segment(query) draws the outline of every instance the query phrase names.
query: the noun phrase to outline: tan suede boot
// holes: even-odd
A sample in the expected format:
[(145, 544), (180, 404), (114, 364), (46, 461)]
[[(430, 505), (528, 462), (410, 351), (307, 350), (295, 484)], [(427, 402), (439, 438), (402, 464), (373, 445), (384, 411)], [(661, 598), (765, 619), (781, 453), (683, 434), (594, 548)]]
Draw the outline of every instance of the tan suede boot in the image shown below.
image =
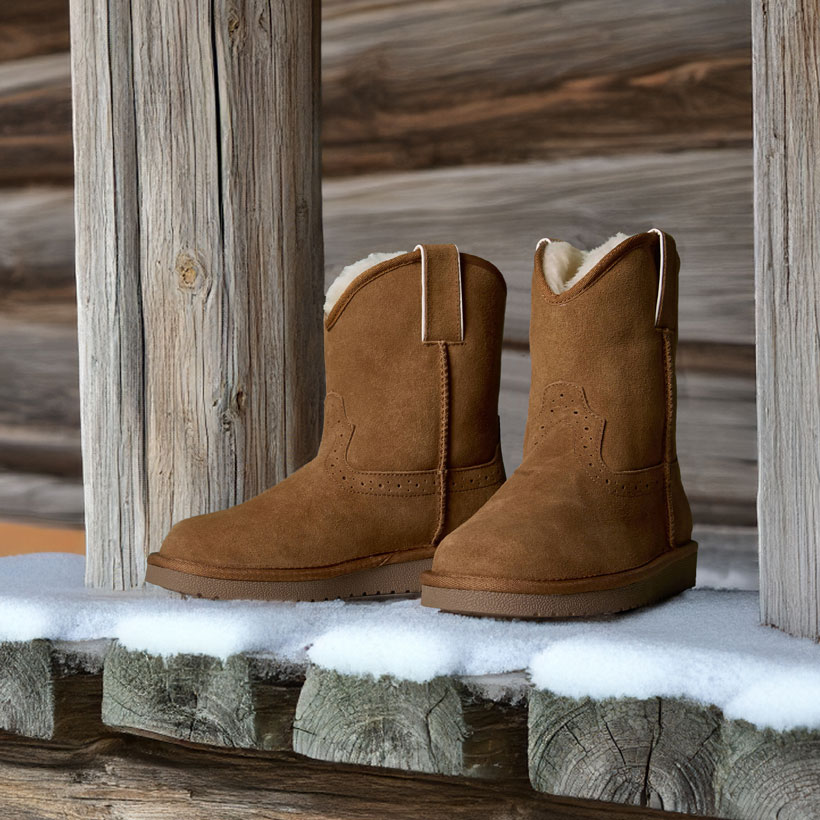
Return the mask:
[(588, 255), (565, 243), (542, 240), (535, 253), (530, 334), (532, 377), (523, 462), (507, 482), (477, 514), (444, 540), (436, 552), (432, 571), (423, 574), (422, 604), (450, 611), (486, 615), (529, 617), (581, 616), (617, 612), (657, 601), (694, 585), (697, 546), (691, 539), (691, 514), (681, 481), (675, 450), (676, 390), (674, 364), (677, 324), (678, 257), (672, 238), (654, 230), (628, 238), (620, 234)]
[(454, 245), (427, 245), (397, 256), (377, 255), (347, 268), (327, 293), (324, 339), (327, 389), (323, 438), (316, 458), (271, 489), (234, 508), (185, 520), (173, 526), (159, 553), (150, 556), (146, 581), (189, 594), (213, 598), (251, 598), (307, 600), (419, 592), (421, 571), (429, 568), (437, 543), (483, 505), (504, 481), (497, 410), (506, 286), (499, 271), (486, 260), (460, 253)]

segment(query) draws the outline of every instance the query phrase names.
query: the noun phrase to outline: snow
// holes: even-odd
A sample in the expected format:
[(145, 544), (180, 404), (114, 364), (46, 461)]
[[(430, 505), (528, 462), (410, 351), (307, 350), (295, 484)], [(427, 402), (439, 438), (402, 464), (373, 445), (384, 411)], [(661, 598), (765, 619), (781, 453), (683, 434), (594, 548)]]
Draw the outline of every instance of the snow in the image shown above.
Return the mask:
[(820, 645), (759, 626), (756, 592), (695, 589), (658, 606), (609, 618), (553, 622), (504, 621), (443, 614), (420, 606), (417, 600), (309, 603), (185, 600), (158, 588), (122, 593), (88, 590), (83, 587), (84, 559), (73, 555), (43, 554), (0, 558), (0, 640), (24, 641), (39, 638), (76, 642), (115, 637), (126, 647), (165, 656), (180, 653), (206, 654), (224, 659), (239, 652), (267, 653), (285, 665), (303, 666), (309, 662), (347, 674), (397, 677), (422, 683), (440, 675), (486, 676), (527, 669), (535, 686), (572, 697), (682, 697), (720, 707), (728, 718), (744, 719), (758, 726), (783, 730), (796, 727), (820, 728)]

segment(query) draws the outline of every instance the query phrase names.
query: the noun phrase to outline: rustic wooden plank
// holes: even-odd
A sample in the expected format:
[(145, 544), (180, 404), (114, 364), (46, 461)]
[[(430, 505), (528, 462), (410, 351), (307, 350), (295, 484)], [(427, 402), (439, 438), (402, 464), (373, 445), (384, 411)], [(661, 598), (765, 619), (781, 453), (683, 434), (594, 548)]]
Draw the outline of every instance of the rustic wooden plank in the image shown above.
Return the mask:
[[(326, 172), (336, 175), (395, 169), (649, 150), (673, 150), (750, 143), (751, 132), (749, 28), (748, 6), (740, 0), (718, 4), (702, 0), (684, 9), (663, 9), (646, 0), (617, 11), (603, 0), (585, 0), (567, 7), (553, 1), (536, 7), (521, 0), (426, 3), (393, 1), (385, 4), (324, 2), (324, 135)], [(0, 184), (33, 179), (69, 181), (72, 174), (67, 71), (60, 92), (17, 97), (2, 123), (18, 136), (5, 142), (4, 151), (16, 160), (0, 167)], [(0, 60), (22, 60), (68, 50), (68, 0), (37, 0), (0, 9)], [(591, 50), (586, 46), (604, 24), (612, 34)], [(453, 71), (452, 49), (459, 48), (459, 71)]]
[[(507, 341), (522, 345), (527, 339), (530, 279), (535, 241), (545, 232), (584, 244), (596, 243), (616, 230), (642, 230), (652, 223), (662, 225), (677, 237), (683, 259), (681, 287), (681, 348), (703, 341), (722, 344), (721, 354), (744, 359), (738, 366), (749, 367), (754, 336), (753, 291), (752, 171), (749, 151), (702, 152), (449, 170), (325, 181), (324, 211), (327, 240), (326, 281), (330, 282), (344, 265), (376, 249), (411, 248), (422, 238), (456, 242), (465, 250), (485, 255), (499, 265), (509, 282)], [(13, 283), (17, 289), (73, 282), (71, 194), (66, 188), (0, 192), (0, 285)], [(698, 368), (716, 361), (713, 347), (705, 354), (692, 350)], [(617, 212), (609, 206), (614, 196), (618, 200)]]
[(748, 527), (701, 524), (696, 522), (693, 532), (693, 538), (698, 544), (697, 582), (699, 586), (723, 589), (757, 590), (759, 586), (758, 535), (756, 527)]
[(617, 802), (627, 805), (644, 806), (697, 815), (713, 815), (715, 808), (713, 780), (716, 759), (720, 752), (720, 712), (681, 701), (656, 698), (645, 700), (628, 698), (600, 701), (559, 697), (543, 691), (531, 692), (529, 719), (530, 779), (536, 789), (553, 794)]
[(35, 473), (80, 479), (82, 474), (82, 469), (79, 431), (70, 429), (44, 429), (36, 426), (20, 425), (0, 425), (0, 468), (12, 472)]
[(531, 780), (535, 788), (555, 794), (614, 801), (697, 815), (713, 815), (730, 820), (768, 820), (774, 817), (814, 818), (820, 810), (820, 732), (801, 729), (782, 732), (757, 728), (746, 722), (726, 720), (716, 708), (668, 698), (600, 700), (563, 698), (541, 690), (530, 693), (529, 739)]
[[(0, 395), (0, 468), (76, 478), (79, 467), (75, 428), (78, 403), (73, 329), (69, 326), (48, 326), (9, 319), (0, 315), (0, 373), (18, 388)], [(754, 374), (737, 375), (716, 369), (711, 372), (679, 372), (679, 456), (697, 523), (755, 525), (756, 449)], [(508, 473), (520, 463), (526, 417), (530, 372), (529, 355), (520, 351), (506, 350), (503, 357), (501, 398), (502, 446)]]
[(820, 732), (801, 730), (782, 732), (758, 729), (743, 721), (731, 721), (722, 726), (723, 752), (719, 758), (716, 776), (717, 809), (719, 816), (740, 820), (762, 820), (774, 817), (807, 818), (820, 816)]
[(409, 249), (419, 242), (456, 242), (462, 250), (485, 256), (499, 266), (508, 283), (508, 305), (505, 335), (509, 341), (521, 344), (527, 339), (533, 254), (537, 240), (545, 234), (591, 248), (617, 231), (638, 232), (657, 224), (675, 236), (682, 259), (680, 290), (680, 336), (682, 343), (703, 341), (748, 345), (754, 342), (752, 176), (751, 151), (740, 149), (528, 163), (508, 166), (470, 167), (325, 181), (326, 278), (330, 280), (341, 267), (373, 251)]
[(15, 472), (0, 470), (0, 518), (8, 520), (45, 523), (70, 527), (81, 527), (84, 520), (83, 491), (82, 483), (79, 479), (63, 478), (53, 475), (23, 472)]
[(0, 186), (8, 186), (43, 183), (71, 184), (73, 177), (73, 158), (71, 126), (70, 59), (66, 52), (26, 58), (0, 64), (0, 154), (4, 157), (0, 167)]
[(519, 775), (526, 770), (526, 702), (514, 705), (493, 703), (454, 678), (439, 678), (423, 683), (385, 678), (359, 677), (313, 667), (308, 672), (299, 699), (293, 730), (293, 747), (296, 752), (315, 759), (456, 776), (501, 778)]
[(206, 15), (195, 1), (170, 5), (156, 0), (132, 6), (111, 6), (99, 0), (76, 0), (71, 4), (77, 171), (77, 262), (89, 584), (120, 589), (142, 583), (147, 552), (157, 549), (173, 521), (240, 502), (281, 479), (313, 450), (319, 431), (321, 379), (321, 216), (318, 139), (318, 2), (217, 2)]
[(46, 640), (0, 642), (0, 729), (27, 737), (54, 740), (78, 745), (91, 736), (97, 735), (102, 727), (100, 716), (102, 658), (106, 649), (105, 642), (83, 645), (57, 646)]
[(762, 621), (796, 635), (820, 639), (820, 449), (817, 445), (820, 434), (820, 345), (818, 341), (820, 297), (820, 173), (817, 160), (820, 144), (818, 53), (820, 49), (820, 10), (816, 4), (789, 0), (779, 3), (756, 0), (752, 3), (755, 65), (755, 207), (759, 442), (761, 467), (758, 501), (760, 524)]
[(50, 323), (42, 314), (34, 322), (22, 317), (0, 313), (0, 380), (5, 385), (14, 385), (16, 389), (4, 391), (0, 399), (0, 424), (76, 430), (79, 425), (79, 404), (77, 334), (76, 327), (59, 320)]
[(0, 642), (0, 729), (35, 738), (51, 738), (54, 725), (50, 646), (46, 640), (26, 642)]
[(293, 720), (299, 691), (298, 685), (280, 683), (261, 678), (252, 658), (238, 654), (225, 660), (199, 655), (177, 655), (166, 658), (126, 649), (116, 643), (106, 658), (103, 679), (102, 717), (107, 725), (128, 731), (151, 734), (200, 744), (261, 750), (290, 750)]
[(67, 303), (74, 301), (74, 246), (73, 191), (69, 188), (46, 188), (9, 189), (0, 191), (0, 298), (4, 303), (9, 297), (30, 291), (62, 289), (63, 300)]
[(249, 753), (205, 747), (199, 748), (101, 731), (95, 741), (80, 748), (0, 734), (0, 780), (3, 784), (3, 807), (7, 815), (18, 820), (110, 820), (126, 817), (175, 818), (219, 816), (220, 820), (267, 820), (272, 817), (300, 820), (381, 820), (386, 817), (402, 820), (473, 820), (477, 817), (512, 818), (527, 820), (610, 820), (675, 818), (664, 812), (535, 794), (525, 779), (498, 782), (407, 773), (324, 763), (285, 753)]
[(325, 34), (323, 89), (326, 173), (336, 175), (372, 171), (642, 151), (675, 150), (751, 143), (750, 7), (742, 0), (718, 3), (700, 0), (676, 6), (644, 0), (619, 5), (602, 0), (527, 2), (516, 0), (442, 0), (435, 3), (394, 0), (379, 3), (327, 0), (323, 5)]
[(69, 45), (69, 21), (68, 12), (69, 0), (25, 0), (25, 2), (5, 2), (0, 5), (0, 62), (57, 52), (67, 52)]

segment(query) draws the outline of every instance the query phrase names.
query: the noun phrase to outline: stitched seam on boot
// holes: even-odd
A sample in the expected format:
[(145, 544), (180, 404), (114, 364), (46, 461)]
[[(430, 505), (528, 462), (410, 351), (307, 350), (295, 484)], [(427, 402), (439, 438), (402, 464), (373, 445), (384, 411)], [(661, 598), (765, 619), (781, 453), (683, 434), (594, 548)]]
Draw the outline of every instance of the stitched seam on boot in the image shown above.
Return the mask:
[[(347, 491), (359, 494), (405, 497), (427, 496), (441, 492), (438, 482), (439, 469), (413, 472), (361, 470), (353, 467), (347, 462), (347, 454), (355, 429), (345, 415), (343, 398), (338, 393), (329, 393), (326, 408), (329, 423), (327, 434), (334, 441), (324, 461), (324, 467)], [(447, 469), (449, 492), (463, 492), (497, 485), (503, 482), (503, 464), (499, 447), (492, 461), (477, 465)]]
[(447, 501), (447, 471), (449, 432), (449, 413), (450, 397), (449, 392), (449, 365), (447, 343), (440, 340), (438, 344), (440, 365), (440, 415), (438, 477), (439, 491), (439, 501), (438, 520), (432, 540), (433, 544), (438, 544), (443, 535), (446, 523)]
[(672, 379), (672, 370), (673, 366), (672, 353), (671, 330), (663, 328), (662, 332), (664, 353), (664, 380), (666, 409), (665, 418), (664, 441), (664, 472), (665, 494), (667, 513), (667, 528), (668, 544), (670, 548), (674, 548), (676, 544), (676, 526), (672, 493), (670, 465), (672, 461), (672, 451), (673, 443), (672, 439), (674, 410), (674, 401)]
[(533, 449), (541, 442), (543, 434), (539, 431), (546, 431), (551, 424), (565, 424), (571, 427), (573, 438), (573, 451), (591, 479), (612, 495), (627, 497), (637, 497), (650, 494), (659, 487), (663, 478), (649, 475), (664, 471), (665, 464), (629, 471), (613, 471), (606, 465), (602, 455), (602, 448), (605, 420), (591, 409), (581, 386), (566, 382), (554, 382), (546, 387), (542, 395), (538, 418), (539, 424), (531, 445)]

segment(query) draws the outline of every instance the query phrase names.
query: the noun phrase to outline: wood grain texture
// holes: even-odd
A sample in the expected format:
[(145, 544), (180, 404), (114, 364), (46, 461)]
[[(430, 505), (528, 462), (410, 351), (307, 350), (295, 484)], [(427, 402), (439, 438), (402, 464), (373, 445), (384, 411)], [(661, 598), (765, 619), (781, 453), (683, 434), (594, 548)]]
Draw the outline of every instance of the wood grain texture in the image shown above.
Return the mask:
[(0, 642), (0, 729), (27, 737), (53, 740), (75, 746), (99, 734), (102, 727), (100, 716), (100, 703), (102, 695), (102, 682), (99, 669), (101, 663), (100, 646), (76, 645), (58, 647), (46, 640)]
[(0, 400), (0, 424), (69, 431), (76, 435), (80, 420), (79, 407), (77, 334), (76, 326), (65, 321), (64, 311), (57, 308), (53, 311), (39, 310), (33, 316), (25, 311), (0, 313), (0, 384), (15, 387), (11, 390), (4, 390)]
[[(0, 314), (0, 373), (19, 389), (0, 394), (0, 468), (78, 478), (80, 461), (76, 435), (78, 396), (76, 380), (76, 352), (73, 327), (60, 323), (49, 326), (42, 324), (44, 314), (41, 309), (17, 319)], [(697, 523), (752, 525), (756, 522), (756, 445), (755, 384), (753, 374), (743, 372), (743, 362), (729, 361), (730, 370), (679, 371), (678, 451), (685, 482)], [(530, 378), (529, 354), (508, 348), (503, 354), (500, 404), (503, 453), (508, 474), (521, 462)], [(71, 516), (81, 515), (82, 505)]]
[(755, 176), (757, 337), (759, 446), (761, 467), (758, 499), (761, 557), (761, 619), (792, 634), (820, 640), (820, 404), (820, 160), (820, 119), (817, 112), (820, 95), (820, 10), (816, 4), (790, 0), (779, 3), (757, 0), (752, 3), (755, 64)]
[(745, 722), (728, 720), (714, 707), (669, 698), (598, 700), (563, 698), (544, 691), (530, 692), (529, 731), (530, 777), (535, 788), (547, 792), (654, 807), (696, 815), (715, 816), (729, 820), (770, 820), (774, 817), (806, 820), (820, 812), (820, 731), (795, 730), (783, 732), (757, 728)]
[(7, 300), (32, 291), (60, 290), (67, 305), (74, 301), (74, 239), (73, 192), (70, 188), (36, 187), (0, 190), (0, 310)]
[(46, 641), (37, 640), (28, 642), (0, 642), (0, 729), (34, 738), (51, 738), (54, 728), (54, 703), (51, 667), (50, 644)]
[(0, 5), (0, 62), (8, 61), (57, 52), (67, 52), (69, 45), (69, 0), (8, 0)]
[[(464, 250), (488, 257), (500, 267), (509, 284), (506, 332), (509, 342), (525, 343), (527, 335), (532, 258), (536, 242), (544, 233), (589, 246), (619, 230), (638, 231), (658, 223), (677, 238), (683, 262), (681, 281), (681, 339), (684, 345), (702, 341), (745, 348), (748, 363), (754, 336), (752, 157), (747, 149), (742, 149), (463, 168), (327, 180), (324, 187), (324, 225), (327, 249), (325, 276), (328, 285), (343, 266), (375, 250), (411, 248), (420, 240), (454, 241)], [(48, 188), (0, 192), (0, 284), (25, 290), (45, 281), (55, 287), (73, 282), (71, 191)], [(699, 358), (698, 367), (714, 361), (714, 350)]]
[(80, 748), (0, 734), (0, 781), (3, 785), (3, 808), (6, 816), (21, 820), (121, 820), (125, 818), (171, 819), (217, 817), (221, 820), (381, 820), (386, 817), (396, 820), (471, 820), (477, 817), (524, 820), (647, 820), (676, 817), (664, 812), (536, 794), (525, 779), (498, 782), (407, 773), (318, 762), (292, 754), (243, 752), (205, 747), (197, 748), (102, 730)]
[(680, 341), (751, 345), (754, 339), (752, 155), (745, 149), (523, 163), (510, 166), (471, 167), (329, 180), (325, 182), (326, 277), (331, 280), (343, 266), (376, 250), (410, 249), (420, 242), (455, 242), (464, 251), (487, 257), (499, 267), (508, 282), (508, 304), (505, 337), (511, 342), (524, 343), (527, 338), (533, 255), (538, 239), (546, 235), (591, 248), (618, 231), (634, 233), (657, 225), (675, 236), (682, 260), (680, 287)]
[(321, 384), (321, 212), (318, 140), (318, 3), (216, 2), (208, 14), (199, 3), (168, 4), (155, 1), (129, 7), (109, 6), (100, 0), (75, 0), (72, 5), (77, 183), (76, 198), (80, 365), (89, 557), (86, 581), (93, 586), (125, 588), (142, 583), (147, 552), (157, 549), (173, 521), (240, 502), (283, 478), (311, 453), (318, 438)]
[(641, 700), (627, 698), (609, 701), (575, 700), (535, 691), (531, 696), (529, 719), (530, 777), (535, 788), (545, 792), (709, 816), (715, 813), (713, 780), (716, 760), (720, 752), (720, 712), (684, 702), (657, 698)]
[(70, 185), (73, 178), (73, 155), (71, 133), (70, 59), (67, 52), (30, 57), (0, 64), (0, 186), (10, 186), (48, 183)]
[[(310, 667), (296, 707), (301, 672), (268, 656), (239, 655), (224, 661), (205, 656), (178, 655), (164, 660), (102, 641), (84, 645), (36, 642), (0, 644), (0, 728), (60, 742), (54, 746), (0, 732), (0, 777), (5, 801), (23, 800), (35, 769), (40, 794), (45, 770), (59, 799), (51, 813), (33, 813), (32, 818), (121, 817), (128, 806), (153, 817), (172, 817), (219, 803), (221, 817), (260, 817), (275, 804), (282, 816), (351, 817), (385, 816), (391, 788), (422, 803), (398, 801), (389, 816), (412, 817), (423, 806), (425, 818), (449, 808), (452, 817), (471, 817), (483, 800), (486, 812), (499, 817), (654, 817), (672, 811), (737, 820), (806, 820), (820, 809), (820, 731), (773, 731), (726, 719), (717, 708), (671, 698), (578, 700), (531, 689), (524, 674), (467, 678), (438, 678), (426, 684), (349, 676)], [(328, 814), (331, 806), (316, 802), (320, 795), (336, 797), (352, 813)], [(339, 788), (357, 780), (371, 789), (366, 793)], [(296, 753), (342, 765), (326, 765), (291, 754), (291, 739)], [(82, 815), (79, 805), (95, 809)], [(222, 813), (230, 805), (238, 814)]]
[(460, 682), (451, 678), (437, 678), (424, 684), (383, 677), (377, 680), (346, 675), (313, 667), (308, 670), (300, 695), (293, 728), (293, 750), (313, 759), (456, 776), (491, 778), (519, 776), (526, 771), (524, 751), (526, 744), (526, 702), (516, 705), (493, 703), (472, 692)]
[(603, 0), (528, 2), (517, 0), (443, 0), (434, 2), (325, 0), (324, 7), (325, 46), (324, 55), (325, 171), (331, 175), (554, 157), (744, 145), (751, 143), (749, 8), (744, 0), (717, 3), (701, 0), (676, 6), (649, 0), (617, 5)]
[(248, 657), (239, 655), (223, 660), (202, 655), (176, 655), (166, 659), (143, 652), (128, 650), (116, 644), (106, 658), (103, 680), (102, 718), (107, 725), (128, 731), (148, 733), (199, 744), (262, 750), (290, 750), (292, 727), (299, 689), (262, 681), (255, 676), (253, 664)]
[(82, 482), (77, 478), (67, 478), (46, 474), (0, 470), (0, 519), (77, 527), (82, 526), (84, 519), (83, 490)]
[[(323, 3), (324, 166), (327, 174), (346, 175), (377, 171), (587, 155), (745, 145), (751, 142), (751, 72), (748, 5), (740, 0), (717, 4), (699, 0), (677, 10), (645, 0), (618, 9), (603, 0), (585, 0), (568, 5), (552, 0), (537, 5), (523, 0), (461, 0), (372, 3), (337, 1)], [(0, 166), (0, 185), (23, 179), (71, 180), (68, 75), (60, 89), (17, 97), (2, 122), (17, 135), (4, 144), (16, 161)], [(0, 60), (24, 59), (66, 49), (68, 0), (37, 0), (31, 4), (11, 3), (0, 12)]]
[(801, 820), (820, 816), (820, 733), (801, 730), (780, 733), (769, 730), (759, 730), (743, 721), (727, 723), (722, 732), (724, 752), (719, 759), (716, 780), (717, 790), (717, 810), (720, 815), (735, 820), (761, 820), (774, 817), (786, 820)]

